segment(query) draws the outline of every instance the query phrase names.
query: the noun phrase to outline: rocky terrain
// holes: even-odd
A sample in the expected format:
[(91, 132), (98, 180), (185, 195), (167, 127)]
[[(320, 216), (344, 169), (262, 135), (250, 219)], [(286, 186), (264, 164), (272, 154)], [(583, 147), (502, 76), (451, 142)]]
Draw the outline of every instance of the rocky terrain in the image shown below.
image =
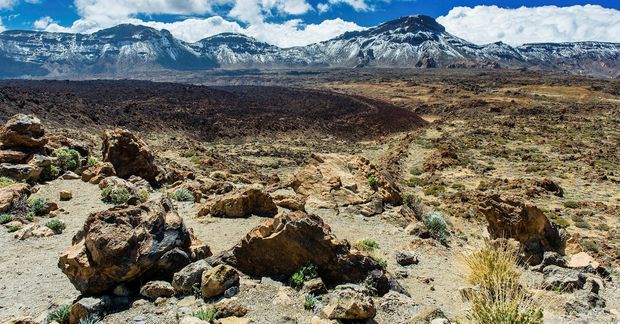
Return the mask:
[(369, 67), (432, 68), (530, 68), (615, 78), (620, 76), (620, 44), (599, 42), (555, 43), (527, 44), (515, 47), (500, 42), (491, 44), (473, 44), (449, 33), (431, 17), (420, 15), (402, 17), (362, 31), (349, 32), (329, 40), (300, 47), (280, 48), (244, 35), (227, 33), (212, 36), (193, 43), (188, 43), (175, 38), (169, 31), (124, 24), (89, 34), (74, 34), (11, 30), (0, 33), (0, 78), (59, 78), (86, 79), (95, 77), (132, 78), (139, 72), (222, 70), (250, 68), (269, 69), (294, 68), (365, 68)]
[[(370, 70), (249, 72), (242, 75), (185, 74), (185, 84), (138, 81), (5, 81), (0, 84), (0, 195), (0, 260), (4, 270), (0, 276), (0, 323), (399, 323), (613, 323), (620, 320), (620, 156), (617, 150), (620, 139), (620, 87), (617, 81), (525, 71), (445, 70)], [(159, 79), (176, 78), (176, 74), (161, 74)]]

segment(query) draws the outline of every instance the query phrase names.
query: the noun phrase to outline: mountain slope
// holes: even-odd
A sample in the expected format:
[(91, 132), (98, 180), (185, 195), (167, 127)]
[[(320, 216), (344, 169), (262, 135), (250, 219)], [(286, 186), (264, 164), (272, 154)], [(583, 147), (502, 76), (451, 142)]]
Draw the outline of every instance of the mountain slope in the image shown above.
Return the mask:
[(49, 76), (60, 76), (110, 74), (125, 77), (132, 71), (167, 69), (172, 70), (199, 70), (215, 68), (292, 68), (313, 66), (330, 67), (416, 67), (421, 68), (444, 67), (534, 67), (553, 70), (566, 70), (574, 73), (610, 76), (620, 76), (620, 44), (594, 42), (529, 44), (514, 48), (501, 42), (484, 45), (478, 45), (468, 42), (449, 33), (431, 17), (417, 15), (403, 17), (363, 31), (349, 32), (330, 40), (302, 47), (280, 48), (241, 34), (225, 33), (206, 38), (194, 43), (189, 43), (176, 39), (166, 30), (159, 31), (149, 27), (129, 25), (121, 25), (87, 35), (28, 31), (7, 31), (0, 34), (0, 77)]

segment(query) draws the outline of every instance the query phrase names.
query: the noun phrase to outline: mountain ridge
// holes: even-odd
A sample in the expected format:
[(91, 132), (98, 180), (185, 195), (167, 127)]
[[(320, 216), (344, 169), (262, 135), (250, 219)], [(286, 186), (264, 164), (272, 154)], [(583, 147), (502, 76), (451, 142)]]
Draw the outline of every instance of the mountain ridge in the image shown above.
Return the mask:
[(236, 33), (223, 33), (204, 38), (196, 42), (187, 42), (176, 38), (167, 30), (158, 30), (144, 25), (122, 24), (90, 34), (81, 34), (10, 30), (0, 33), (0, 78), (69, 76), (77, 74), (96, 75), (100, 74), (127, 75), (132, 71), (153, 70), (157, 69), (187, 71), (220, 68), (278, 68), (333, 67), (352, 68), (375, 67), (428, 68), (475, 67), (535, 68), (611, 77), (620, 77), (620, 44), (594, 41), (565, 43), (533, 43), (514, 47), (502, 42), (480, 45), (469, 42), (447, 32), (444, 27), (431, 17), (420, 15), (411, 15), (395, 19), (365, 30), (348, 32), (326, 41), (302, 46), (283, 48), (260, 41), (250, 36)]

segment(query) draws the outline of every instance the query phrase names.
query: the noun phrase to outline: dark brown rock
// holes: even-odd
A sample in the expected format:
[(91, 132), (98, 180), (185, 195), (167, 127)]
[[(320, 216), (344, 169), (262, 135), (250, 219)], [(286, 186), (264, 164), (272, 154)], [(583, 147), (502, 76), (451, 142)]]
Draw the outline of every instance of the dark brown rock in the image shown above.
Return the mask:
[[(179, 248), (192, 259), (204, 258), (211, 254), (209, 248), (197, 240), (185, 226), (182, 219), (177, 213), (169, 199), (163, 199), (159, 201), (151, 201), (136, 207), (117, 207), (104, 211), (91, 214), (86, 221), (83, 228), (73, 239), (73, 244), (60, 258), (58, 265), (69, 278), (73, 285), (84, 294), (99, 294), (112, 291), (118, 284), (150, 279), (142, 277), (148, 272), (157, 272), (160, 260), (167, 253)], [(170, 279), (174, 273), (169, 273)]]
[(145, 143), (128, 130), (116, 129), (113, 131), (105, 131), (103, 137), (103, 161), (109, 162), (113, 165), (117, 175), (122, 178), (126, 179), (134, 175), (138, 176), (152, 183), (156, 182), (158, 176), (161, 172), (160, 168), (155, 165), (154, 156)]
[(313, 264), (318, 267), (319, 275), (328, 283), (353, 282), (359, 282), (364, 280), (372, 270), (382, 270), (381, 266), (371, 258), (363, 254), (351, 251), (349, 242), (337, 240), (328, 226), (320, 217), (297, 211), (279, 215), (250, 231), (242, 241), (231, 249), (219, 256), (218, 262), (229, 264), (245, 274), (257, 277), (288, 277), (305, 265)]

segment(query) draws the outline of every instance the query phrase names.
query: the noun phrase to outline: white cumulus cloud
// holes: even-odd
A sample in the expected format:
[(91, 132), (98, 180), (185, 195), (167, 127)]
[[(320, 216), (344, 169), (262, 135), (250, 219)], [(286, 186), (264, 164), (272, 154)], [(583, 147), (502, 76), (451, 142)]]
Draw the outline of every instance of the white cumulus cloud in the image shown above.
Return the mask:
[(0, 16), (0, 32), (2, 32), (6, 30), (6, 28), (4, 26), (2, 22), (2, 18)]
[(5, 9), (10, 9), (14, 7), (17, 3), (19, 1), (15, 0), (0, 0), (0, 10)]
[[(80, 17), (69, 26), (62, 26), (49, 17), (43, 17), (35, 22), (35, 28), (53, 32), (67, 32), (90, 33), (122, 23), (128, 23), (147, 26), (159, 29), (167, 29), (176, 37), (186, 41), (193, 42), (217, 34), (225, 32), (243, 33), (268, 43), (283, 47), (300, 46), (329, 39), (348, 31), (364, 29), (357, 24), (339, 19), (326, 20), (317, 24), (306, 24), (300, 19), (285, 19), (290, 16), (298, 16), (314, 10), (306, 0), (136, 0), (131, 2), (123, 0), (75, 0), (75, 4)], [(150, 14), (188, 15), (191, 17), (171, 22), (163, 22), (139, 18), (137, 16)], [(275, 16), (285, 20), (276, 23), (269, 20)], [(206, 14), (211, 17), (199, 17)]]
[(578, 5), (566, 7), (549, 6), (533, 7), (523, 7), (511, 9), (494, 6), (456, 7), (449, 11), (447, 15), (437, 18), (438, 22), (445, 26), (447, 31), (455, 35), (477, 44), (483, 44), (500, 41), (513, 45), (520, 45), (526, 43), (553, 42), (598, 41), (620, 42), (620, 11), (606, 8), (596, 5)]

